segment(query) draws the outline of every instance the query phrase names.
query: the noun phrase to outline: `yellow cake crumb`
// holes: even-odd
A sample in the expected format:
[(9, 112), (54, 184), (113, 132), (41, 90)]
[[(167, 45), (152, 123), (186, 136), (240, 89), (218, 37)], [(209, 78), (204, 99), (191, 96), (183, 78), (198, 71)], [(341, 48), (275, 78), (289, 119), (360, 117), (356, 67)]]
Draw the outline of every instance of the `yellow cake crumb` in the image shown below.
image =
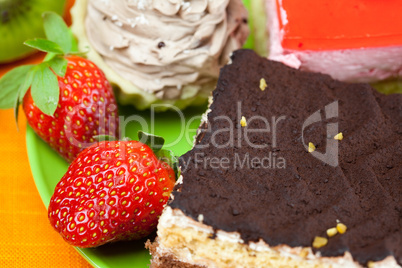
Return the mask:
[(315, 248), (320, 248), (326, 245), (327, 245), (328, 241), (328, 239), (324, 237), (316, 236), (314, 239), (312, 246)]
[(240, 123), (242, 127), (246, 127), (247, 126), (247, 122), (245, 117), (243, 115), (240, 121)]
[(316, 149), (315, 145), (311, 142), (309, 142), (308, 148), (308, 152), (311, 153), (315, 151)]
[(303, 248), (300, 253), (299, 256), (302, 258), (306, 258), (308, 256), (309, 252), (310, 251), (306, 248)]
[(336, 135), (334, 137), (335, 140), (341, 140), (339, 141), (343, 140), (343, 133), (341, 132)]
[(261, 78), (260, 83), (260, 88), (263, 92), (266, 88), (267, 86), (267, 84), (264, 78)]
[(346, 225), (342, 223), (338, 223), (336, 227), (337, 231), (341, 234), (344, 234), (346, 232), (347, 228), (347, 227)]
[(328, 237), (332, 237), (336, 235), (338, 232), (337, 228), (335, 227), (333, 228), (329, 228), (326, 232), (328, 236)]

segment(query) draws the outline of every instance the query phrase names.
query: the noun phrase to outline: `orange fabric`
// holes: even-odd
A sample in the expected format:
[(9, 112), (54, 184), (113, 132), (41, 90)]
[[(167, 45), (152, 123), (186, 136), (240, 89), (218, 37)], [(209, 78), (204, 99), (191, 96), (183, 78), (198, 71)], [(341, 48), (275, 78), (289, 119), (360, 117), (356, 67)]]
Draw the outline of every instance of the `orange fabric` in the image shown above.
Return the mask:
[(53, 230), (48, 221), (46, 208), (42, 202), (33, 180), (29, 165), (26, 151), (25, 136), (26, 122), (23, 115), (20, 116), (20, 130), (18, 133), (13, 117), (13, 110), (0, 110), (0, 120), (1, 124), (0, 137), (1, 142), (0, 149), (0, 227), (0, 267), (36, 267), (40, 268), (51, 267), (92, 267), (78, 253), (74, 248), (70, 246)]
[[(20, 132), (17, 131), (12, 110), (0, 110), (0, 197), (0, 267), (27, 267), (31, 268), (62, 267), (91, 267), (84, 258), (82, 258), (74, 248), (70, 246), (53, 230), (48, 221), (46, 208), (42, 202), (33, 180), (26, 151), (25, 137), (26, 121), (21, 111), (20, 118)], [(36, 54), (27, 59), (6, 65), (0, 65), (0, 77), (7, 71), (16, 66), (40, 61), (42, 54)], [(70, 6), (73, 1), (68, 1)]]

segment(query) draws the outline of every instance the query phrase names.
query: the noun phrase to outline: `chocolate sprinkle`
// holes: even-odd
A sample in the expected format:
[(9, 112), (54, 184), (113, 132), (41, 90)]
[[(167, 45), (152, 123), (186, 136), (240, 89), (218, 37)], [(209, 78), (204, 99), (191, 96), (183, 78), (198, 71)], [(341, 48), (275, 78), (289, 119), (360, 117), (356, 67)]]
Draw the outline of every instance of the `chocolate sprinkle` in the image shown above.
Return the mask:
[(167, 45), (163, 42), (159, 42), (158, 45), (159, 50), (160, 49), (166, 46)]

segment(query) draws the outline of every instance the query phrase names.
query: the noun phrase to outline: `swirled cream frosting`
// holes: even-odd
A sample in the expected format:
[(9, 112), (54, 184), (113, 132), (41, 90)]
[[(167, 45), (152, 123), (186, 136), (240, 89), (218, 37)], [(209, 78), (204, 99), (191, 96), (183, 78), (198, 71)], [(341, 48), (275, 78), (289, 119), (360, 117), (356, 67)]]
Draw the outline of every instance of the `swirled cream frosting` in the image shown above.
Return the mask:
[[(192, 92), (190, 97), (213, 89), (219, 73), (219, 68), (228, 62), (230, 53), (241, 47), (248, 35), (247, 14), (241, 0), (112, 0), (88, 0), (87, 11), (85, 21), (86, 34), (91, 45), (111, 68), (123, 78), (129, 81), (141, 90), (154, 95), (161, 100), (177, 100), (186, 98), (185, 87), (191, 86)], [(210, 86), (205, 90), (205, 84)]]

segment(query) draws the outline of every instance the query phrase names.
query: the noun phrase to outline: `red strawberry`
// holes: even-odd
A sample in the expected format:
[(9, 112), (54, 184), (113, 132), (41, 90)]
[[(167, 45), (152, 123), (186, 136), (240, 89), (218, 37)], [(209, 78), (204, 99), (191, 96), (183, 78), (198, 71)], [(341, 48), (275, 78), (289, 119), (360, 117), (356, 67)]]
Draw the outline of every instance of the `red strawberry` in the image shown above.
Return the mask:
[(93, 135), (105, 135), (118, 136), (118, 120), (117, 105), (114, 97), (112, 88), (101, 70), (90, 61), (78, 56), (65, 57), (68, 61), (67, 69), (64, 77), (57, 76), (60, 93), (59, 101), (57, 108), (52, 116), (44, 114), (35, 104), (29, 89), (23, 100), (23, 108), (29, 124), (38, 135), (69, 162), (73, 160), (83, 148), (87, 147), (94, 142)]
[(140, 142), (134, 141), (123, 141), (111, 142), (107, 141), (87, 148), (73, 161), (68, 170), (56, 187), (48, 208), (48, 214), (51, 224), (69, 244), (80, 247), (95, 247), (111, 241), (138, 239), (146, 236), (155, 230), (159, 216), (174, 186), (175, 180), (173, 169), (166, 163), (159, 160), (148, 146)]
[(36, 39), (25, 41), (26, 45), (48, 53), (43, 62), (37, 65), (25, 65), (15, 68), (0, 79), (0, 109), (6, 109), (14, 107), (17, 113), (19, 104), (23, 101), (23, 108), (29, 124), (39, 136), (64, 157), (67, 161), (71, 162), (83, 148), (87, 147), (94, 142), (93, 136), (104, 134), (118, 136), (118, 120), (117, 107), (112, 88), (106, 79), (102, 71), (91, 62), (74, 54), (81, 54), (73, 47), (74, 40), (62, 18), (55, 13), (44, 13), (44, 29), (48, 39)]

